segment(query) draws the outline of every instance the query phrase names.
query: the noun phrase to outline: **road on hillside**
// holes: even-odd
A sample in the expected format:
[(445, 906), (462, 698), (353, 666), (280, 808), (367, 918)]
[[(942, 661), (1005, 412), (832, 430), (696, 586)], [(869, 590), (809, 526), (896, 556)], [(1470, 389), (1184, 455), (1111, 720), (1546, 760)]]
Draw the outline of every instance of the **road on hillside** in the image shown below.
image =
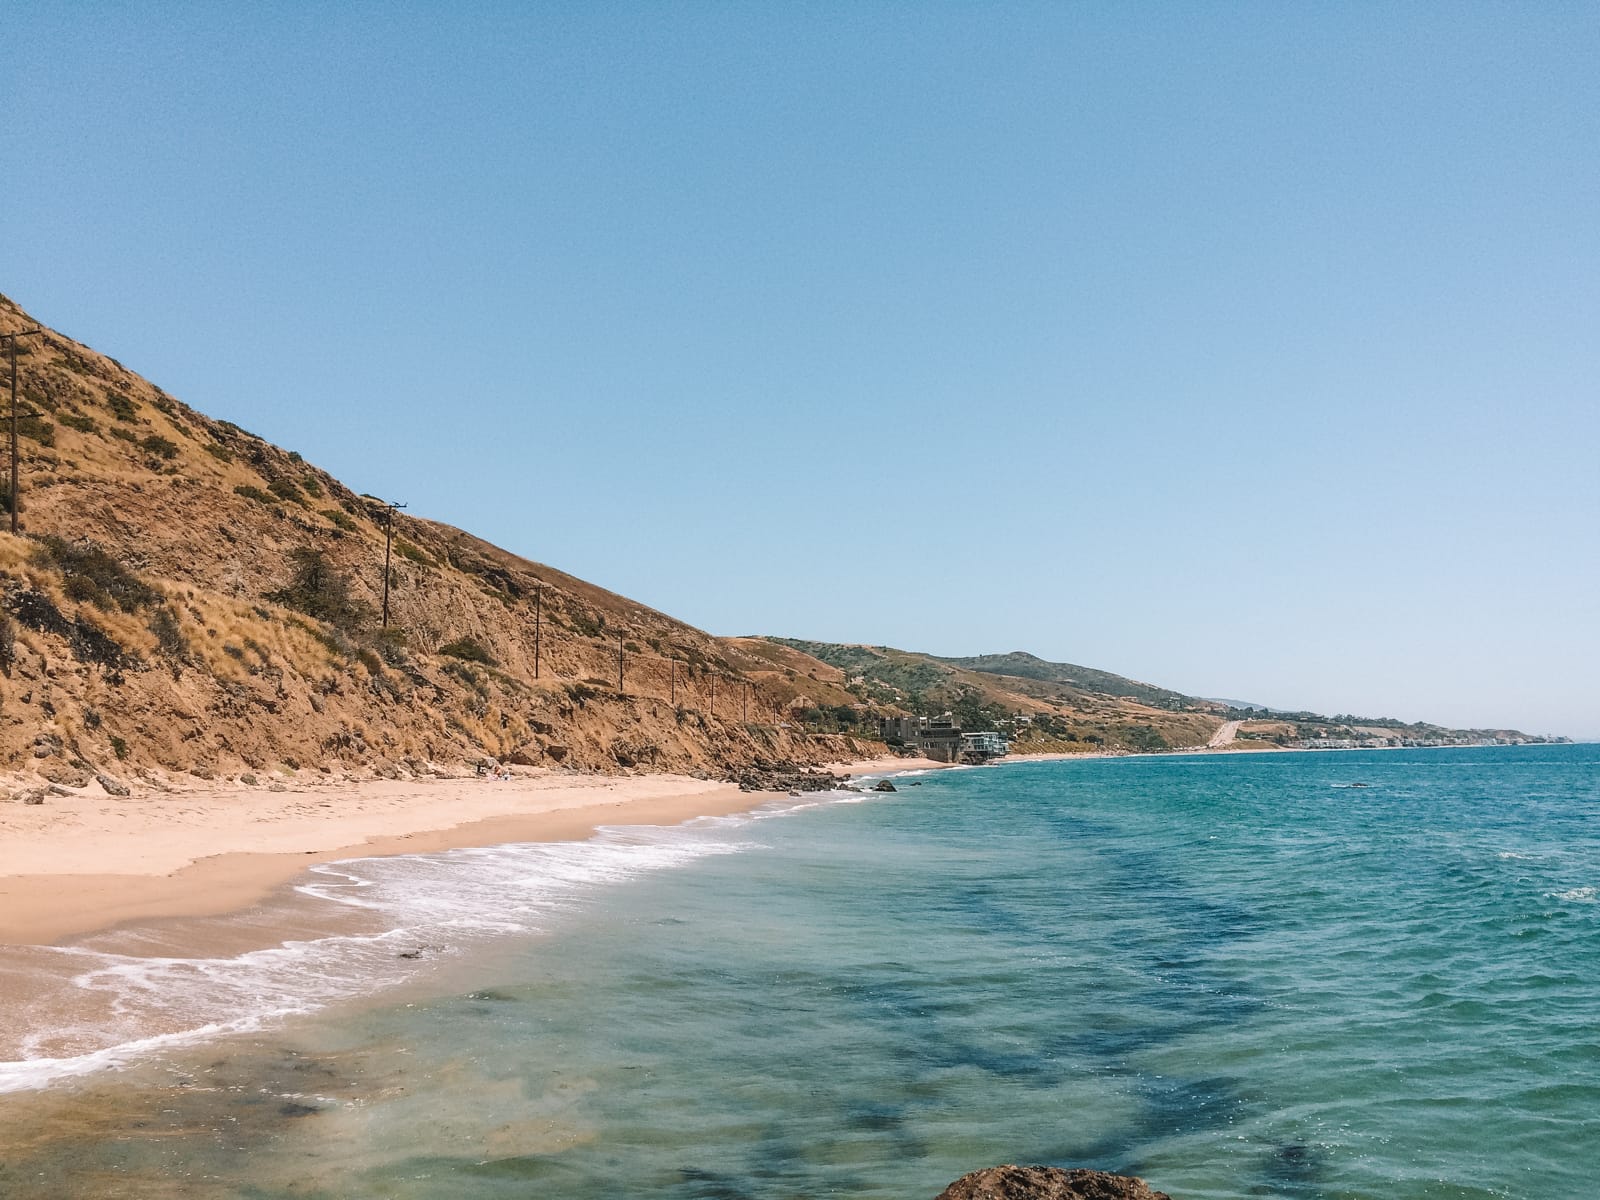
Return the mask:
[(1212, 736), (1207, 744), (1207, 748), (1221, 748), (1231, 743), (1235, 738), (1242, 723), (1239, 719), (1224, 723)]

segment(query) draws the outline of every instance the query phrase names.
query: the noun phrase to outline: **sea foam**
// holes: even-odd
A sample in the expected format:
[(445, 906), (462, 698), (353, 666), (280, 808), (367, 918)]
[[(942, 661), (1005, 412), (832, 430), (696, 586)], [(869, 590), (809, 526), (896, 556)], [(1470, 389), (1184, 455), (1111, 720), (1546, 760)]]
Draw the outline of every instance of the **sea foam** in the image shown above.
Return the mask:
[(378, 930), (295, 940), (226, 957), (208, 958), (122, 953), (92, 946), (30, 947), (36, 960), (70, 986), (63, 995), (88, 1016), (54, 1020), (15, 1039), (16, 1060), (0, 1062), (0, 1093), (25, 1090), (106, 1069), (120, 1068), (158, 1052), (232, 1034), (258, 1031), (286, 1018), (318, 1011), (334, 1003), (408, 983), (491, 937), (537, 934), (598, 891), (650, 873), (682, 867), (708, 857), (759, 848), (748, 832), (753, 823), (825, 804), (859, 801), (854, 793), (830, 793), (777, 803), (741, 816), (701, 818), (676, 827), (605, 826), (583, 842), (525, 843), (319, 864), (293, 890), (330, 918), (341, 910), (358, 909)]

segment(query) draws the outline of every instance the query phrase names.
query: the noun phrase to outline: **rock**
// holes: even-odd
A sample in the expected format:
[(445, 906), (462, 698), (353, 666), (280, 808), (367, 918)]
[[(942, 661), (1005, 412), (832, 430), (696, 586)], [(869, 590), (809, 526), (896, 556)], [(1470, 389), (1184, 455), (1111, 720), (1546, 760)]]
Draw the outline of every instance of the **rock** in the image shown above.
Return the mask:
[(510, 765), (525, 767), (535, 767), (537, 763), (531, 752), (526, 749), (518, 749), (506, 756), (505, 762)]
[(766, 768), (748, 768), (733, 776), (743, 792), (786, 792), (793, 794), (839, 790), (839, 780), (829, 772), (778, 766)]
[(15, 798), (25, 805), (42, 805), (49, 792), (47, 788), (37, 787), (22, 790), (17, 793)]
[(567, 756), (569, 752), (568, 748), (564, 745), (554, 744), (549, 744), (544, 747), (544, 752), (546, 756), (559, 763), (563, 761)]
[(399, 766), (390, 760), (380, 756), (373, 761), (371, 768), (375, 775), (384, 779), (397, 780), (401, 778), (402, 774)]
[(62, 744), (59, 738), (50, 733), (42, 733), (35, 738), (33, 745), (33, 755), (37, 758), (46, 758), (59, 754), (62, 748)]
[(1004, 1165), (970, 1173), (951, 1184), (936, 1200), (1173, 1200), (1168, 1194), (1151, 1189), (1142, 1179), (1094, 1170), (1031, 1166)]
[(898, 790), (894, 784), (887, 779), (879, 780), (873, 787), (872, 790), (878, 792), (895, 792)]
[(96, 780), (108, 795), (119, 797), (126, 797), (130, 795), (130, 788), (123, 782), (108, 774), (101, 773), (96, 775)]
[(50, 784), (47, 790), (50, 795), (69, 797), (75, 794), (73, 790), (59, 784)]
[(86, 770), (64, 764), (56, 764), (43, 769), (42, 774), (49, 782), (69, 788), (78, 788), (87, 787), (93, 776)]

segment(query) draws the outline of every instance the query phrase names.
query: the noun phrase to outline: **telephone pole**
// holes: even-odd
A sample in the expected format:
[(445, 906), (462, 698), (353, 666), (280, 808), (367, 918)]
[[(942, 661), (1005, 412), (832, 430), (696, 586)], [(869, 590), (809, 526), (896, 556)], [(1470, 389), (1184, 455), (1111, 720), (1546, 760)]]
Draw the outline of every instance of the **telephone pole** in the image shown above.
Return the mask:
[(43, 335), (43, 328), (36, 327), (30, 330), (0, 335), (8, 343), (10, 363), (10, 462), (11, 468), (10, 509), (10, 532), (15, 536), (19, 531), (20, 490), (19, 449), (19, 414), (17, 394), (17, 340), (23, 337)]
[(383, 582), (382, 615), (382, 627), (385, 632), (389, 624), (390, 569), (393, 534), (393, 517), (396, 510), (407, 508), (405, 504), (390, 501), (384, 503), (385, 521), (385, 552)]
[(542, 616), (542, 583), (536, 584), (534, 634), (534, 676), (536, 680), (540, 677), (541, 628)]

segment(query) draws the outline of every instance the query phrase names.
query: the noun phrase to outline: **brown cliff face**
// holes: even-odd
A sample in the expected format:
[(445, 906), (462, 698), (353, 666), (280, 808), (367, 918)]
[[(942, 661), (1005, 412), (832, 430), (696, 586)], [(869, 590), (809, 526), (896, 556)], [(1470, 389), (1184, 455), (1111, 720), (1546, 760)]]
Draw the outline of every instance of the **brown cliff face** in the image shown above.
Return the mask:
[[(61, 334), (19, 341), (19, 395), (27, 418), (21, 422), (22, 537), (0, 536), (0, 760), (8, 771), (156, 768), (206, 777), (286, 769), (396, 773), (459, 766), (484, 758), (594, 770), (672, 770), (727, 775), (749, 766), (858, 757), (874, 747), (802, 734), (787, 719), (787, 696), (748, 671), (705, 632), (553, 569), (517, 557), (454, 528), (402, 513), (394, 515), (389, 629), (381, 628), (386, 518), (381, 505), (277, 446), (188, 407), (120, 365)], [(16, 305), (0, 297), (0, 334), (35, 326)]]
[(1151, 1189), (1142, 1179), (1094, 1170), (1006, 1165), (973, 1172), (952, 1183), (936, 1200), (1173, 1200), (1168, 1194)]

